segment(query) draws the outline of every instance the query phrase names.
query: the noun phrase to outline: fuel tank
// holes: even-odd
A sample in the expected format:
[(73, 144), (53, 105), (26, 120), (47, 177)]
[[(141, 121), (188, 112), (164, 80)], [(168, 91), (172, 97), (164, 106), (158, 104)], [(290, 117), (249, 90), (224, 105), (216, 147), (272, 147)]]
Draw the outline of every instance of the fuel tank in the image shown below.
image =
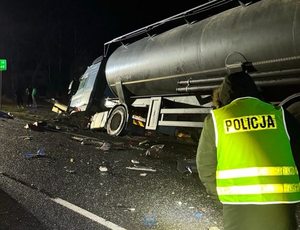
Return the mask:
[(295, 84), (300, 82), (300, 0), (263, 0), (245, 7), (240, 6), (223, 12), (192, 24), (186, 24), (179, 26), (153, 37), (146, 37), (128, 45), (117, 48), (108, 58), (105, 70), (106, 79), (112, 91), (116, 93), (116, 85), (121, 83), (126, 90), (133, 96), (165, 95), (178, 94), (178, 82), (196, 82), (199, 90), (209, 90), (219, 84), (228, 71), (228, 67), (238, 63), (250, 62), (254, 68), (254, 77), (263, 84), (270, 87), (274, 84)]

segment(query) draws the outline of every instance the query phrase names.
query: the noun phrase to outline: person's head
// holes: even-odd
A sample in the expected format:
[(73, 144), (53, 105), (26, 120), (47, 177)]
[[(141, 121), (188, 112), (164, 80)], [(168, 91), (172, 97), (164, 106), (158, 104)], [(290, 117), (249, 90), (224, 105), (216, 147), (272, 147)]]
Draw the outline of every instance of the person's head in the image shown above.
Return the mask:
[(228, 104), (234, 100), (238, 98), (245, 97), (249, 96), (261, 99), (261, 96), (259, 91), (253, 79), (247, 73), (243, 72), (238, 72), (225, 76), (225, 78), (219, 89), (218, 95), (221, 106), (227, 105)]

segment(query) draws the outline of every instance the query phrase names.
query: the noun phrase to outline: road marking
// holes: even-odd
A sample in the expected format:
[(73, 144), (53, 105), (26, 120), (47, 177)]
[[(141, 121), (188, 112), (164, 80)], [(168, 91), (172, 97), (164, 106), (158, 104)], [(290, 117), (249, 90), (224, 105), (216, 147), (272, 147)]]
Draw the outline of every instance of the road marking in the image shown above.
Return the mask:
[(104, 226), (110, 229), (115, 230), (126, 230), (126, 229), (121, 227), (94, 214), (73, 204), (66, 201), (62, 199), (58, 198), (51, 198), (51, 200), (63, 206), (72, 210), (77, 213), (82, 215)]
[(88, 218), (112, 230), (126, 230), (126, 229), (121, 227), (90, 212), (64, 200), (60, 198), (51, 198), (54, 197), (44, 191), (42, 191), (35, 186), (27, 183), (14, 177), (7, 174), (1, 171), (0, 170), (0, 175), (4, 175), (3, 176), (23, 185), (30, 189), (31, 189), (35, 190), (48, 197), (53, 201), (56, 203), (61, 205), (71, 210)]

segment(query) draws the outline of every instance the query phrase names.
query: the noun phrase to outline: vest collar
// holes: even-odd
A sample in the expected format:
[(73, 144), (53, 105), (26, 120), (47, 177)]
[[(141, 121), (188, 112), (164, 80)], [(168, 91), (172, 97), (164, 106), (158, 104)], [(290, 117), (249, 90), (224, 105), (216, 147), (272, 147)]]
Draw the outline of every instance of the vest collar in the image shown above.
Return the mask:
[(247, 97), (242, 97), (234, 99), (231, 103), (239, 100), (246, 99), (254, 99), (259, 100), (259, 99), (255, 97), (245, 96)]

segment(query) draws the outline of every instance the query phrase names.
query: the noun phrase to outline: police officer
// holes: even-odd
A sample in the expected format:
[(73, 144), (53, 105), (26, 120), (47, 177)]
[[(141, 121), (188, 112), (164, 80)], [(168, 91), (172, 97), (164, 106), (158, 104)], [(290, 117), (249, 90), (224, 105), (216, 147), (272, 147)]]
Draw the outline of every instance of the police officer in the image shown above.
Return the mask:
[(223, 218), (225, 230), (276, 230), (282, 230), (297, 229), (297, 222), (295, 214), (296, 204), (300, 202), (300, 191), (298, 170), (299, 166), (300, 144), (300, 128), (296, 120), (286, 111), (262, 100), (259, 92), (252, 78), (243, 71), (226, 76), (218, 92), (218, 108), (214, 109), (211, 114), (206, 117), (198, 146), (196, 161), (200, 179), (212, 197), (223, 204)]

